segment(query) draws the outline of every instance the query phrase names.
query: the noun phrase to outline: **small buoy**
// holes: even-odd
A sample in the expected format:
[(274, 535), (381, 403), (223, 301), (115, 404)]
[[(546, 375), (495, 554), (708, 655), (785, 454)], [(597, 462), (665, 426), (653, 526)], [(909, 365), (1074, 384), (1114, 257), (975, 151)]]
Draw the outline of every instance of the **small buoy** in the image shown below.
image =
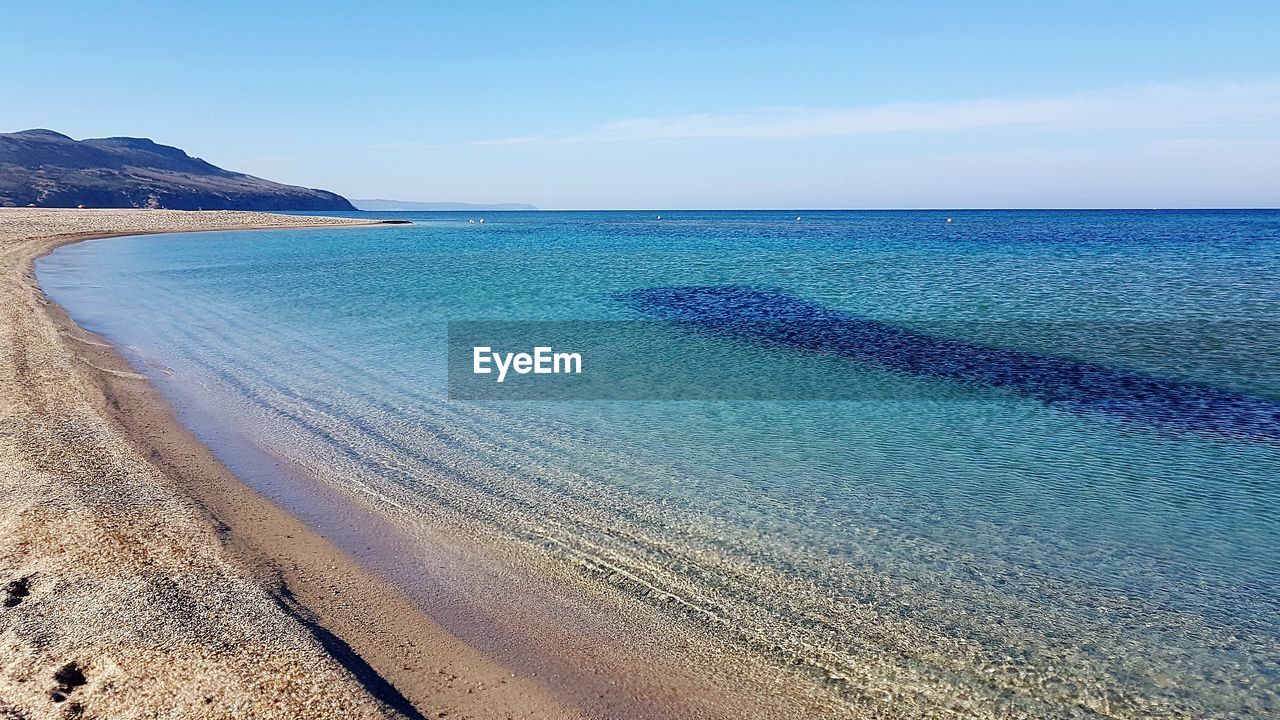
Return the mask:
[(797, 216), (796, 219), (796, 221), (801, 221), (801, 216)]
[(469, 224), (475, 224), (475, 220), (474, 219), (470, 219), (469, 222)]
[(482, 217), (479, 221), (480, 224), (483, 224), (485, 221)]
[(657, 220), (661, 220), (662, 218), (662, 216), (661, 215), (657, 215), (656, 218)]
[(953, 222), (953, 219), (951, 218), (947, 218), (945, 222), (949, 224)]

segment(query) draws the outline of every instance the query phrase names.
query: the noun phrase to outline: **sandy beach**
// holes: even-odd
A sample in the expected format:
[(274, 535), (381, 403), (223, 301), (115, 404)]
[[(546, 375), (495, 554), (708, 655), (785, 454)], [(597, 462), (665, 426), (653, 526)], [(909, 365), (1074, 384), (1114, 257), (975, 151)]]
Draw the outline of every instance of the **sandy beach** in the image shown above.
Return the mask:
[(5, 8), (0, 91), (0, 720), (364, 719), (470, 720), (1280, 720), (1280, 56), (1274, 49), (1280, 2), (1174, 3), (1111, 3), (1104, 13), (1004, 2), (866, 8), (853, 3), (487, 4), (371, 3), (163, 5), (9, 3)]
[(362, 503), (303, 479), (286, 491), (307, 499), (300, 503), (269, 499), (232, 472), (180, 421), (166, 398), (104, 339), (82, 329), (38, 287), (33, 262), (61, 245), (85, 240), (141, 234), (370, 224), (360, 220), (222, 211), (0, 209), (0, 513), (0, 717), (236, 717), (625, 718), (844, 717), (847, 710), (791, 675), (688, 628), (673, 627), (658, 610), (625, 593), (606, 593), (531, 552), (467, 542), (445, 530), (413, 537)]
[(539, 686), (486, 659), (442, 629), (397, 592), (358, 566), (334, 545), (242, 484), (175, 420), (170, 409), (107, 343), (79, 328), (36, 286), (32, 261), (60, 245), (90, 238), (161, 232), (366, 224), (358, 220), (238, 212), (0, 209), (0, 555), (0, 718), (104, 717), (576, 717)]
[[(320, 376), (311, 397), (338, 403), (361, 386), (345, 347), (303, 343), (268, 322), (273, 303), (335, 301), (354, 324), (377, 318), (384, 306), (353, 304), (329, 282), (341, 276), (380, 282), (411, 273), (410, 287), (447, 295), (493, 279), (463, 258), (426, 253), (429, 264), (395, 256), (402, 245), (431, 244), (453, 252), (471, 224), (440, 230), (429, 219), (394, 230), (358, 220), (244, 212), (0, 209), (0, 718), (600, 718), (610, 720), (692, 720), (899, 717), (1250, 717), (1263, 714), (1274, 696), (1264, 677), (1250, 687), (1196, 674), (1221, 662), (1200, 648), (1236, 647), (1249, 658), (1274, 658), (1269, 636), (1167, 611), (1146, 599), (1030, 575), (1003, 558), (964, 558), (983, 575), (953, 575), (945, 548), (868, 522), (867, 547), (824, 566), (762, 535), (733, 525), (732, 506), (688, 510), (613, 486), (656, 478), (597, 436), (582, 440), (610, 465), (561, 472), (554, 463), (575, 458), (576, 438), (538, 436), (512, 416), (432, 403), (405, 422), (360, 426), (353, 435), (324, 412), (281, 427), (297, 447), (274, 445), (250, 424), (230, 442), (201, 424), (200, 407), (174, 390), (217, 387), (191, 366), (165, 364), (92, 315), (93, 303), (150, 326), (177, 312), (175, 343), (252, 383), (305, 373), (291, 358), (305, 350), (315, 370), (338, 355), (338, 373)], [(304, 237), (269, 228), (351, 227), (304, 234), (322, 247), (365, 248), (357, 262), (329, 266), (319, 251), (299, 258), (311, 279), (284, 284), (276, 274), (232, 279), (201, 316), (198, 286), (179, 275), (153, 305), (134, 301), (163, 285), (142, 261), (187, 246), (225, 245), (269, 258)], [(857, 510), (775, 504), (748, 518), (787, 540), (791, 517), (817, 547), (817, 519)], [(422, 453), (400, 465), (323, 464), (310, 451), (370, 450), (365, 432), (382, 431), (387, 453)], [(191, 238), (138, 238), (67, 247), (40, 263), (40, 288), (34, 262), (60, 246), (92, 238), (245, 228), (256, 232)], [(487, 431), (491, 420), (536, 439), (510, 446), (512, 470)], [(217, 314), (265, 287), (277, 293), (237, 310), (238, 323), (220, 326)], [(1133, 616), (1180, 644), (1130, 633)], [(100, 252), (119, 250), (129, 262), (113, 275)], [(910, 562), (875, 548), (906, 538)], [(85, 331), (50, 296), (112, 340)], [(284, 353), (251, 341), (291, 337)], [(438, 420), (456, 431), (437, 437), (425, 427)], [(87, 288), (88, 303), (65, 288)], [(381, 364), (366, 376), (386, 380)]]

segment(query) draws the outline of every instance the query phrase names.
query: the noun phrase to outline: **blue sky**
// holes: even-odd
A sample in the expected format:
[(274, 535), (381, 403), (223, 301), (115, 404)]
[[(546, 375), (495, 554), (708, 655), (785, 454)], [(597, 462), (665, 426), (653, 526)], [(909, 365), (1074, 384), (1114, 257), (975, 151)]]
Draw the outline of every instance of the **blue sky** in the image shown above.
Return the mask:
[(531, 202), (547, 208), (930, 207), (1170, 207), (1280, 206), (1280, 2), (867, 3), (764, 3), (740, 1), (697, 3), (384, 3), (373, 9), (350, 3), (4, 3), (0, 32), (0, 131), (47, 127), (79, 138), (134, 134), (177, 146), (224, 167), (359, 197), (484, 202)]

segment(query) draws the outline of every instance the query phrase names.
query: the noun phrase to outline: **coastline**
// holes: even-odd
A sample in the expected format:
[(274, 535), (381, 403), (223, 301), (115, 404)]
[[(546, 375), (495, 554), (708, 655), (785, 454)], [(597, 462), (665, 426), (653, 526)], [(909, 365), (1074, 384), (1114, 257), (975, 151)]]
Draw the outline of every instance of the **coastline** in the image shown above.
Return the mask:
[(5, 607), (0, 607), (0, 711), (22, 717), (178, 715), (203, 718), (239, 714), (261, 717), (577, 717), (530, 678), (515, 676), (451, 635), (394, 588), (361, 567), (340, 548), (236, 478), (177, 420), (171, 407), (109, 344), (80, 328), (39, 290), (33, 261), (59, 246), (89, 239), (172, 232), (377, 224), (371, 221), (233, 212), (50, 210), (0, 210), (0, 296), (6, 306), (0, 318), (0, 399), (0, 579)]
[[(291, 444), (331, 425), (300, 423), (276, 434), (218, 403), (237, 395), (183, 360), (191, 352), (247, 384), (281, 382), (281, 373), (319, 404), (360, 387), (360, 373), (331, 375), (308, 387), (292, 357), (342, 355), (342, 336), (265, 328), (288, 341), (286, 354), (250, 349), (271, 306), (259, 300), (224, 327), (217, 309), (237, 306), (239, 297), (218, 298), (202, 312), (180, 276), (151, 302), (127, 305), (129, 320), (175, 322), (171, 357), (137, 351), (127, 325), (101, 325), (121, 350), (77, 326), (37, 285), (31, 261), (60, 244), (95, 237), (176, 231), (171, 227), (8, 239), (7, 211), (0, 212), (0, 460), (0, 602), (0, 661), (0, 716), (65, 717), (74, 709), (94, 715), (133, 715), (109, 704), (143, 697), (143, 715), (170, 709), (175, 694), (181, 716), (599, 717), (613, 719), (1071, 716), (1093, 711), (1118, 717), (1228, 715), (1255, 699), (1195, 674), (1225, 642), (1265, 659), (1266, 642), (1116, 590), (1085, 596), (1047, 576), (1020, 576), (986, 564), (990, 577), (1012, 579), (1007, 591), (971, 579), (875, 567), (843, 574), (869, 593), (907, 599), (906, 612), (817, 595), (770, 568), (710, 554), (680, 555), (686, 545), (608, 513), (610, 494), (591, 492), (591, 483), (544, 484), (538, 465), (560, 458), (566, 445), (513, 447), (519, 467), (507, 475), (449, 476), (486, 458), (484, 444), (462, 444), (440, 466), (416, 465), (403, 474), (311, 461), (316, 451), (364, 451), (358, 436), (317, 432), (311, 444)], [(86, 247), (39, 265), (50, 292), (93, 329), (105, 301), (152, 292), (145, 258), (203, 242), (163, 239)], [(445, 260), (430, 287), (453, 290), (473, 277)], [(1137, 612), (1149, 628), (1178, 628), (1177, 641), (1163, 643), (1123, 626)], [(229, 237), (232, 251), (263, 255), (259, 234)], [(1186, 687), (1164, 685), (1143, 659), (1187, 677)], [(381, 431), (396, 440), (412, 438), (421, 414)], [(398, 260), (374, 258), (346, 271), (392, 272)], [(983, 612), (954, 612), (945, 594), (956, 591)], [(305, 285), (327, 294), (331, 267)], [(353, 319), (379, 318), (381, 308), (355, 305)], [(319, 242), (346, 246), (341, 232), (315, 233)], [(470, 420), (475, 409), (446, 406), (438, 411)], [(670, 527), (713, 529), (669, 514)], [(370, 230), (355, 245), (384, 246)], [(522, 506), (494, 508), (480, 493)], [(238, 293), (250, 279), (219, 285)], [(1108, 607), (1096, 616), (1074, 611)]]
[[(0, 332), (29, 322), (28, 336), (57, 341), (38, 343), (61, 372), (59, 381), (27, 379), (37, 398), (59, 383), (78, 388), (71, 397), (41, 398), (44, 411), (78, 406), (118, 444), (127, 448), (140, 471), (198, 519), (184, 540), (233, 567), (239, 581), (254, 586), (253, 611), (287, 626), (320, 668), (308, 674), (277, 717), (363, 716), (345, 705), (336, 713), (316, 699), (334, 695), (353, 707), (375, 706), (365, 714), (399, 717), (680, 719), (744, 717), (844, 717), (848, 713), (791, 676), (691, 628), (678, 629), (656, 608), (629, 593), (605, 592), (588, 579), (526, 551), (505, 555), (446, 528), (405, 527), (358, 499), (290, 467), (289, 461), (253, 447), (248, 469), (238, 462), (234, 471), (180, 417), (183, 411), (106, 340), (80, 327), (38, 287), (33, 261), (63, 245), (92, 239), (173, 232), (309, 227), (304, 216), (273, 216), (280, 224), (195, 223), (204, 213), (184, 211), (123, 211), (138, 219), (174, 212), (194, 228), (172, 223), (154, 228), (131, 226), (9, 240), (0, 224), (0, 290), (13, 308), (29, 307), (17, 319), (0, 317)], [(63, 717), (42, 692), (59, 665), (54, 653), (20, 636), (19, 619), (0, 607), (0, 642), (24, 650), (24, 662), (11, 668), (0, 665), (0, 709), (20, 689), (28, 698), (13, 707), (36, 717)], [(116, 703), (154, 684), (147, 657), (125, 677), (77, 689), (75, 700), (92, 714), (121, 715)], [(6, 550), (9, 545), (29, 546), (28, 538), (5, 531), (14, 510), (0, 501), (0, 585), (14, 577), (55, 585), (61, 579)], [(137, 630), (164, 618), (100, 618), (80, 609), (66, 619), (75, 633), (96, 632), (101, 621)], [(230, 701), (220, 696), (181, 707), (182, 716), (224, 717)], [(268, 717), (257, 691), (241, 677), (234, 705)], [(0, 388), (23, 384), (28, 371), (0, 361)], [(79, 657), (109, 656), (110, 649), (69, 643), (56, 652)], [(213, 580), (207, 580), (181, 597), (197, 613)], [(258, 669), (244, 669), (243, 676), (261, 679), (274, 673), (253, 650)], [(100, 523), (115, 525), (115, 508), (102, 508)], [(0, 473), (22, 463), (0, 453)], [(166, 587), (152, 590), (172, 606), (173, 590)], [(84, 218), (110, 211), (67, 210)], [(344, 219), (320, 218), (325, 226), (352, 223)], [(112, 572), (125, 576), (135, 569), (123, 563)], [(146, 531), (130, 531), (126, 543), (146, 536)], [(217, 675), (221, 656), (203, 670)], [(0, 221), (22, 211), (0, 209)], [(81, 605), (97, 605), (92, 596), (75, 600)], [(240, 619), (250, 630), (262, 621)], [(311, 698), (307, 688), (326, 687)], [(171, 698), (155, 705), (169, 711)]]

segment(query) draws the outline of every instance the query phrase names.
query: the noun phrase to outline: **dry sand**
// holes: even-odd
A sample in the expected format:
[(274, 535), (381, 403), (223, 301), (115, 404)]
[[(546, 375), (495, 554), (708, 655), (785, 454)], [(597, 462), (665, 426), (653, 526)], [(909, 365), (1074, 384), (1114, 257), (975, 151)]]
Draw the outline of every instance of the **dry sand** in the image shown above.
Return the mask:
[(36, 286), (32, 262), (58, 245), (92, 237), (160, 232), (351, 224), (362, 221), (238, 212), (0, 209), (0, 718), (287, 717), (291, 718), (434, 717), (464, 718), (577, 717), (544, 689), (494, 663), (448, 634), (404, 597), (357, 566), (336, 547), (241, 484), (173, 418), (166, 404), (105, 342), (76, 327)]

